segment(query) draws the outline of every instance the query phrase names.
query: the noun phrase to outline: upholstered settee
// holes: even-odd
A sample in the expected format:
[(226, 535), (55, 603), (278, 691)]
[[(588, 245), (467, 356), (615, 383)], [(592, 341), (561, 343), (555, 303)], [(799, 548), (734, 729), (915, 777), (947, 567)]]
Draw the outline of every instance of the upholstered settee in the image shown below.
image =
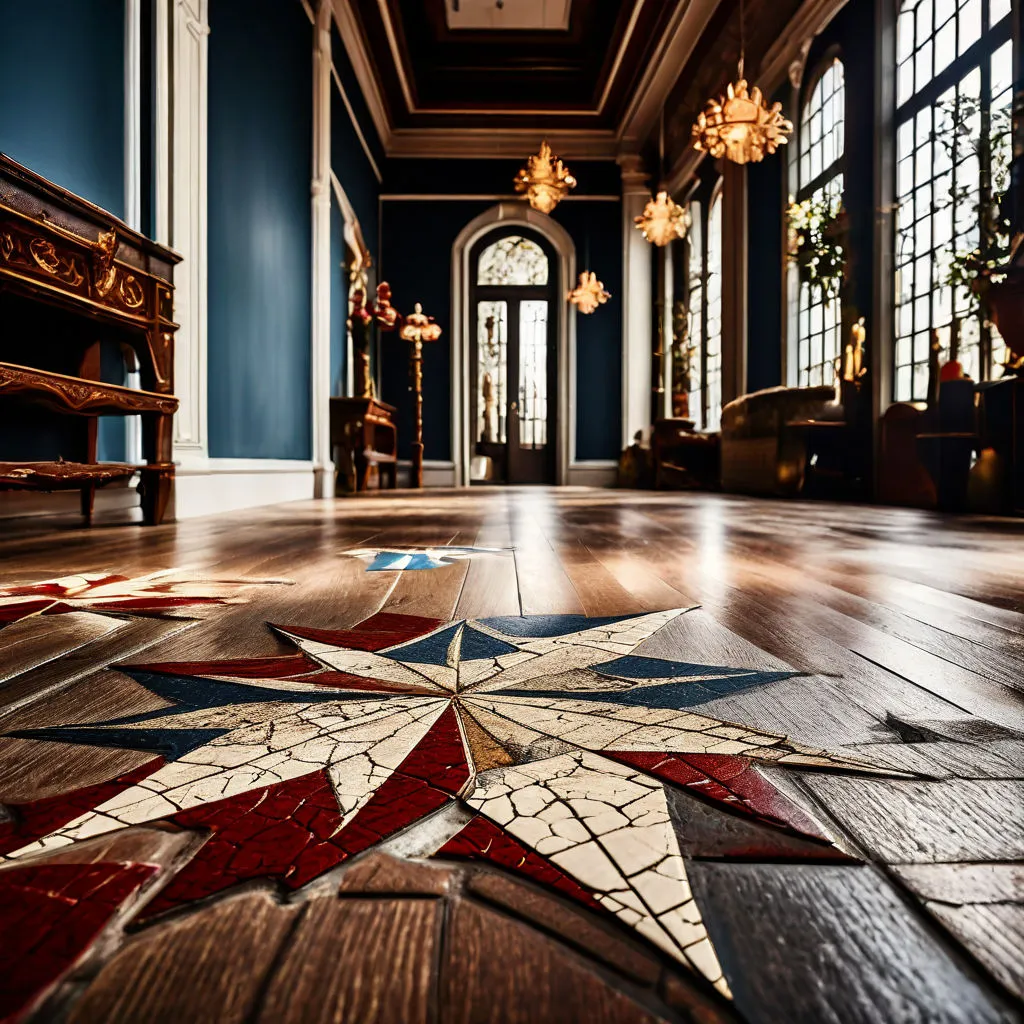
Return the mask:
[(803, 483), (806, 448), (800, 433), (787, 425), (809, 421), (833, 421), (842, 419), (843, 409), (837, 402), (836, 389), (831, 386), (793, 388), (780, 386), (744, 395), (723, 407), (721, 418), (721, 481), (723, 490), (743, 493), (788, 496), (799, 493)]

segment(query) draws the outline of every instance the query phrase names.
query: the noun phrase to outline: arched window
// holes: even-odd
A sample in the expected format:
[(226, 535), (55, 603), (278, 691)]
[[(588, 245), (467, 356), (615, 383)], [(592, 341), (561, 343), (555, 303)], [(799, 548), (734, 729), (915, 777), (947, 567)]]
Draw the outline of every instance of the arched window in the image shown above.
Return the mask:
[[(844, 144), (845, 96), (843, 63), (834, 57), (813, 84), (802, 113), (799, 140), (800, 148), (797, 201), (809, 205), (820, 216), (837, 214), (842, 206), (844, 185)], [(831, 384), (834, 379), (834, 364), (841, 350), (841, 310), (838, 296), (826, 294), (825, 289), (801, 281), (798, 292), (797, 329), (797, 382), (799, 386)]]
[(687, 288), (687, 310), (689, 341), (689, 364), (688, 401), (689, 416), (699, 430), (704, 427), (703, 405), (703, 358), (704, 354), (703, 333), (704, 303), (704, 258), (702, 208), (700, 201), (692, 201), (689, 206), (691, 225), (688, 233)]
[(705, 346), (704, 375), (705, 383), (705, 415), (704, 424), (707, 430), (718, 430), (721, 412), (722, 340), (722, 196), (720, 188), (711, 202), (708, 217), (707, 260), (706, 273), (706, 312), (704, 338)]
[(895, 308), (893, 398), (899, 402), (927, 398), (929, 352), (934, 331), (946, 360), (955, 341), (966, 373), (977, 381), (998, 375), (1005, 349), (996, 332), (984, 322), (977, 295), (962, 278), (966, 255), (980, 249), (982, 260), (1006, 243), (996, 230), (982, 229), (982, 214), (1008, 185), (1010, 150), (1009, 139), (1012, 90), (1012, 35), (1011, 0), (902, 0), (897, 26)]
[(510, 235), (499, 239), (485, 248), (481, 253), (478, 260), (477, 284), (487, 286), (547, 286), (549, 270), (548, 258), (541, 246), (532, 240), (518, 235)]

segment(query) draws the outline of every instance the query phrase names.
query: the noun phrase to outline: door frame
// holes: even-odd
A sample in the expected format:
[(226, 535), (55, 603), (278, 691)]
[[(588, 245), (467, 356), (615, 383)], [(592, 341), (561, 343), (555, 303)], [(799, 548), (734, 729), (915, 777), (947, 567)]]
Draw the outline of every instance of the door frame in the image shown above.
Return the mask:
[(570, 314), (567, 292), (576, 275), (575, 245), (566, 229), (549, 217), (534, 210), (524, 202), (501, 202), (473, 219), (464, 227), (453, 244), (451, 264), (452, 270), (452, 421), (451, 444), (456, 486), (468, 486), (471, 451), (470, 423), (472, 368), (470, 364), (471, 337), (476, 325), (470, 303), (474, 268), (470, 266), (470, 254), (475, 242), (498, 226), (528, 228), (542, 235), (552, 246), (557, 257), (550, 270), (556, 275), (553, 288), (557, 344), (557, 372), (555, 442), (555, 480), (558, 485), (567, 483), (570, 455), (575, 449), (576, 394), (576, 342), (575, 319)]
[[(508, 314), (506, 326), (509, 351), (508, 374), (505, 391), (505, 416), (508, 423), (508, 406), (514, 402), (522, 415), (522, 401), (516, 381), (521, 365), (520, 330), (521, 302), (541, 299), (548, 307), (546, 330), (548, 351), (545, 366), (548, 408), (547, 423), (547, 441), (543, 449), (544, 480), (531, 482), (546, 484), (554, 483), (559, 415), (558, 382), (559, 378), (557, 326), (554, 310), (559, 300), (555, 275), (558, 255), (546, 237), (527, 227), (499, 224), (478, 238), (470, 248), (470, 268), (477, 264), (484, 250), (502, 239), (520, 236), (541, 247), (548, 264), (548, 282), (542, 285), (481, 285), (472, 277), (469, 283), (470, 309), (473, 319), (466, 336), (469, 349), (469, 405), (470, 453), (474, 452), (477, 442), (476, 433), (480, 411), (477, 405), (476, 381), (479, 370), (479, 301), (500, 301), (506, 303)], [(512, 466), (519, 456), (513, 452), (510, 435), (505, 442), (505, 483), (512, 483)], [(513, 346), (516, 354), (515, 360), (511, 358)]]

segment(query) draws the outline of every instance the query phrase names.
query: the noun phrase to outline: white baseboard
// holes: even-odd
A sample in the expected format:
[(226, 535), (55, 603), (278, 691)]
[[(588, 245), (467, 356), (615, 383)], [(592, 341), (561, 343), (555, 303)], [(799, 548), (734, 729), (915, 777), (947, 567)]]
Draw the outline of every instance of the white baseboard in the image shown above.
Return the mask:
[(618, 463), (614, 460), (586, 460), (571, 463), (568, 468), (567, 475), (567, 484), (571, 486), (611, 487), (615, 486)]
[[(423, 469), (423, 484), (425, 488), (432, 487), (452, 488), (456, 486), (455, 467), (453, 461), (437, 460), (424, 460)], [(412, 465), (411, 460), (399, 460), (397, 464), (397, 486), (401, 488), (410, 486), (411, 472)]]
[(176, 470), (168, 518), (183, 519), (285, 502), (312, 499), (315, 495), (317, 479), (312, 461), (214, 458), (208, 460), (183, 462)]

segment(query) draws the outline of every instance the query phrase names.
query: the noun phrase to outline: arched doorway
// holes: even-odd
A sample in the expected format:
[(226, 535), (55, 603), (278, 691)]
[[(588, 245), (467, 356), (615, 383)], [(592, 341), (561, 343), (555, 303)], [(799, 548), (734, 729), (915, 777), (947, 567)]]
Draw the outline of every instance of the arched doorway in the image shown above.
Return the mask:
[(477, 331), (476, 289), (478, 244), (486, 236), (491, 242), (504, 235), (517, 235), (539, 243), (548, 256), (549, 318), (549, 355), (555, 358), (556, 378), (554, 389), (548, 396), (554, 403), (550, 411), (548, 443), (553, 446), (554, 472), (553, 479), (556, 484), (566, 484), (575, 444), (575, 387), (576, 367), (575, 318), (565, 296), (577, 270), (572, 237), (557, 221), (532, 209), (528, 204), (520, 201), (498, 203), (466, 224), (452, 245), (452, 436), (453, 474), (456, 485), (469, 485), (471, 462), (474, 456), (476, 429), (472, 422), (473, 391), (477, 387), (475, 363), (471, 357)]
[(471, 248), (469, 266), (471, 275), (469, 336), (471, 480), (494, 483), (540, 484), (555, 483), (558, 362), (556, 303), (558, 299), (556, 253), (547, 238), (523, 226), (501, 226), (483, 235)]

